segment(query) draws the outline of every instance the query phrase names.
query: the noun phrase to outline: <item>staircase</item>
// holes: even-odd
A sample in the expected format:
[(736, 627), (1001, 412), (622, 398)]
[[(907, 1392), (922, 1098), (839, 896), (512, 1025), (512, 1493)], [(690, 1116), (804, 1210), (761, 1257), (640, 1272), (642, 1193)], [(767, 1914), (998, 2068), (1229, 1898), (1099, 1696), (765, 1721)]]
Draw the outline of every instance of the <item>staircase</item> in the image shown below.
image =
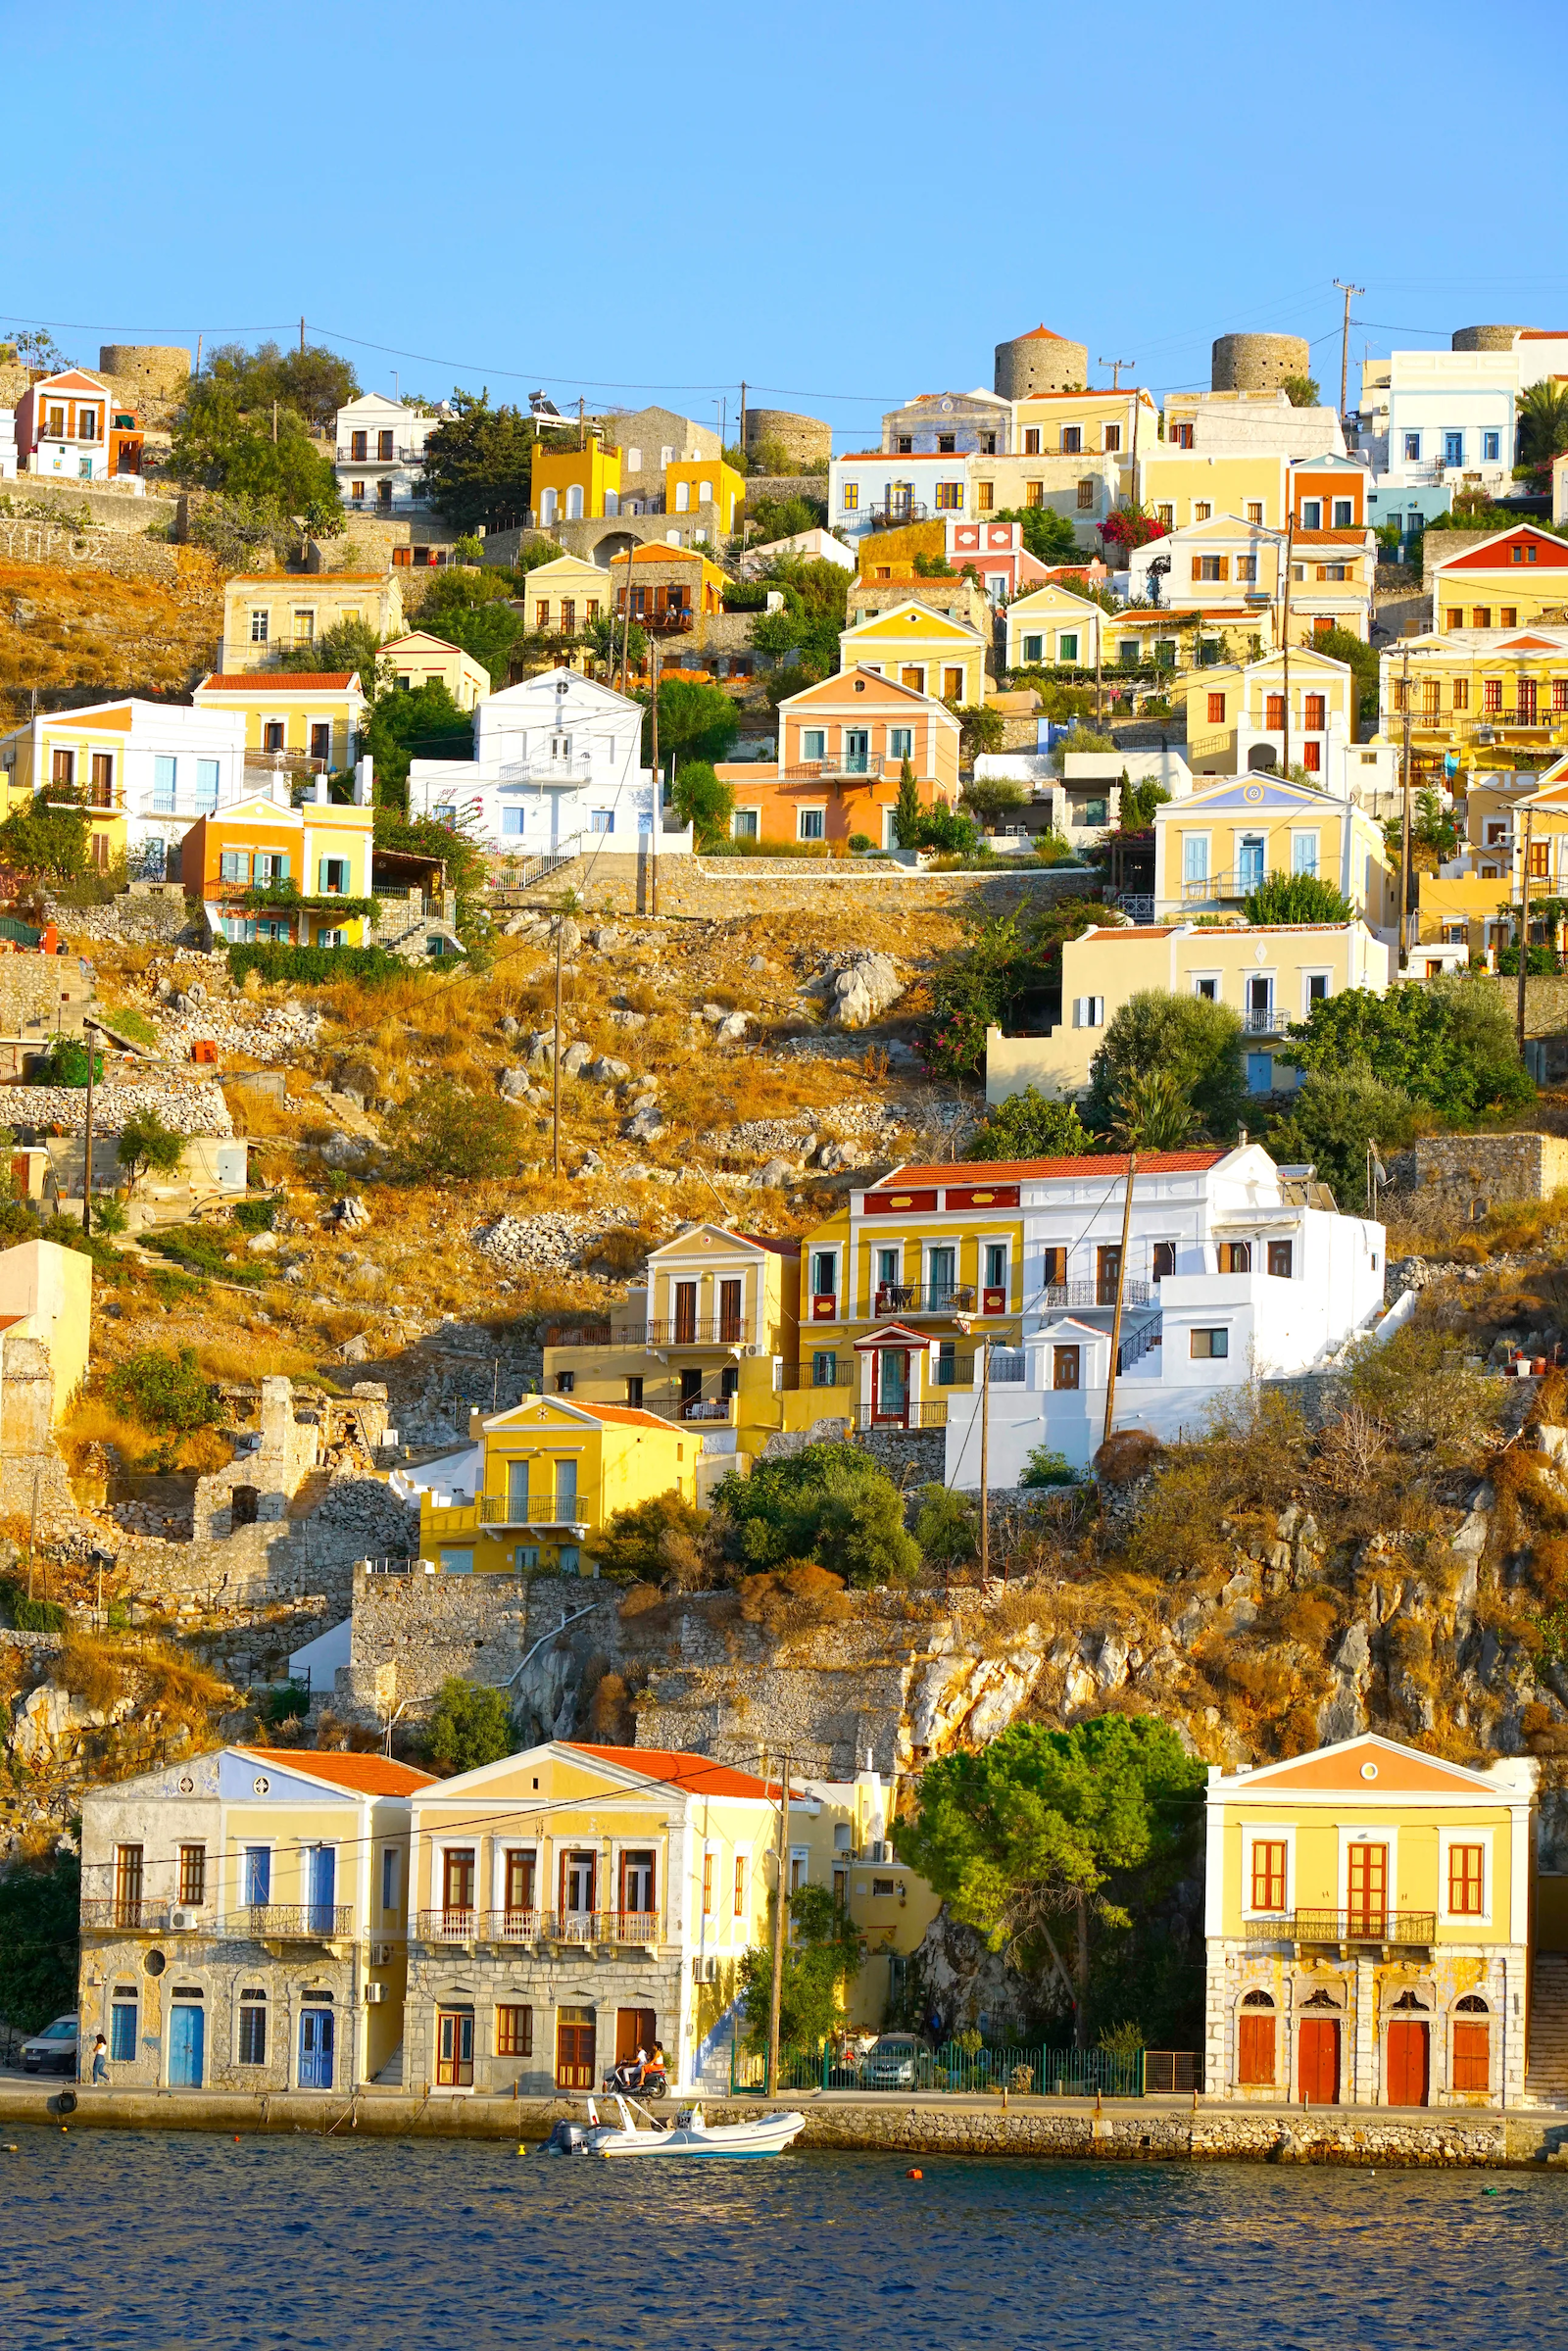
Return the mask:
[(314, 1515), (333, 1484), (332, 1473), (324, 1468), (317, 1468), (308, 1473), (288, 1502), (287, 1513), (289, 1521), (299, 1521)]
[(1526, 2099), (1537, 2105), (1568, 2106), (1568, 1952), (1538, 1953), (1533, 1974), (1530, 2012), (1529, 2060), (1526, 2082)]
[(402, 2041), (374, 2079), (371, 2087), (401, 2090), (404, 2084), (404, 2046)]

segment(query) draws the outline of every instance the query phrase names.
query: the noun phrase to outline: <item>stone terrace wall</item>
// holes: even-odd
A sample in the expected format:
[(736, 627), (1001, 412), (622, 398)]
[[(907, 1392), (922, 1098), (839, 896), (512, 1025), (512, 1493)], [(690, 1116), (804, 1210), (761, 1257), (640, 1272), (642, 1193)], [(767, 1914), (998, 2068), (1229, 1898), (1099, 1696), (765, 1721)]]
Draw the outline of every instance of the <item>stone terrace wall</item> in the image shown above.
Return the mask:
[[(858, 903), (917, 913), (979, 902), (992, 913), (1092, 893), (1095, 875), (1074, 868), (1045, 868), (1023, 873), (990, 870), (937, 874), (895, 865), (861, 865), (846, 860), (708, 859), (681, 855), (658, 860), (659, 914), (710, 918), (760, 915), (789, 908)], [(636, 856), (592, 854), (553, 872), (533, 890), (508, 895), (507, 903), (553, 906), (563, 887), (576, 888), (596, 909), (646, 913), (648, 889), (647, 859)]]
[(115, 531), (76, 533), (46, 522), (0, 519), (0, 559), (28, 563), (54, 563), (94, 567), (125, 579), (151, 579), (167, 586), (177, 585), (181, 576), (178, 555), (173, 546)]
[(165, 885), (156, 890), (133, 887), (104, 906), (74, 907), (52, 901), (46, 902), (46, 918), (55, 922), (62, 936), (73, 942), (135, 944), (199, 945), (206, 935), (198, 902), (187, 901), (181, 889)]
[(1444, 1223), (1484, 1211), (1495, 1202), (1544, 1200), (1558, 1187), (1568, 1186), (1568, 1140), (1536, 1132), (1440, 1136), (1424, 1138), (1390, 1159), (1391, 1197), (1397, 1199), (1402, 1213), (1418, 1222), (1429, 1216)]

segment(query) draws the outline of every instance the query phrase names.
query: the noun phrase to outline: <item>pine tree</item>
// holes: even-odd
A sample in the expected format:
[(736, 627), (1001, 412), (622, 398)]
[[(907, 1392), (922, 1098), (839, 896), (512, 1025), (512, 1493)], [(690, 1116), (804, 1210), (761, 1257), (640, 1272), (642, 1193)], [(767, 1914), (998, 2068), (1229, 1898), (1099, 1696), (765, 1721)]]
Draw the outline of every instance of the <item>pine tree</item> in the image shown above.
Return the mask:
[(895, 838), (900, 848), (906, 849), (917, 848), (924, 816), (912, 764), (908, 759), (904, 759), (901, 767), (899, 791), (894, 819)]

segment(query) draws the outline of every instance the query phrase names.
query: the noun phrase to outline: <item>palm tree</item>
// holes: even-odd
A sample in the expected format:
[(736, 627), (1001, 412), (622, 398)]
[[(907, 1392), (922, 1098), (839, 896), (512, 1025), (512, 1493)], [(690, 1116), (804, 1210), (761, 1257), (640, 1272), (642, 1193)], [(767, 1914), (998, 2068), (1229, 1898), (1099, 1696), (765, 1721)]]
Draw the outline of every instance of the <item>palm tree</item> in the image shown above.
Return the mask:
[(1190, 1141), (1198, 1115), (1190, 1097), (1172, 1071), (1158, 1068), (1125, 1076), (1116, 1093), (1115, 1140), (1130, 1151), (1149, 1152), (1179, 1150)]
[(1518, 452), (1521, 465), (1538, 474), (1548, 473), (1553, 458), (1568, 452), (1568, 385), (1554, 380), (1543, 380), (1531, 386), (1518, 405)]

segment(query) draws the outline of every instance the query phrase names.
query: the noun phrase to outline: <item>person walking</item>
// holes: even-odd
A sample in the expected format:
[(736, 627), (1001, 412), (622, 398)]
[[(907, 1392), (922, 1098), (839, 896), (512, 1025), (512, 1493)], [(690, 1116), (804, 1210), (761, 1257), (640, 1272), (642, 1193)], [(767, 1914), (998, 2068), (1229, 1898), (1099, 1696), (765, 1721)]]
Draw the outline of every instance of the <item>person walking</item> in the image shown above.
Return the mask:
[(107, 2045), (104, 2034), (100, 2032), (96, 2036), (93, 2050), (90, 2079), (92, 2086), (109, 2086), (109, 2075)]

